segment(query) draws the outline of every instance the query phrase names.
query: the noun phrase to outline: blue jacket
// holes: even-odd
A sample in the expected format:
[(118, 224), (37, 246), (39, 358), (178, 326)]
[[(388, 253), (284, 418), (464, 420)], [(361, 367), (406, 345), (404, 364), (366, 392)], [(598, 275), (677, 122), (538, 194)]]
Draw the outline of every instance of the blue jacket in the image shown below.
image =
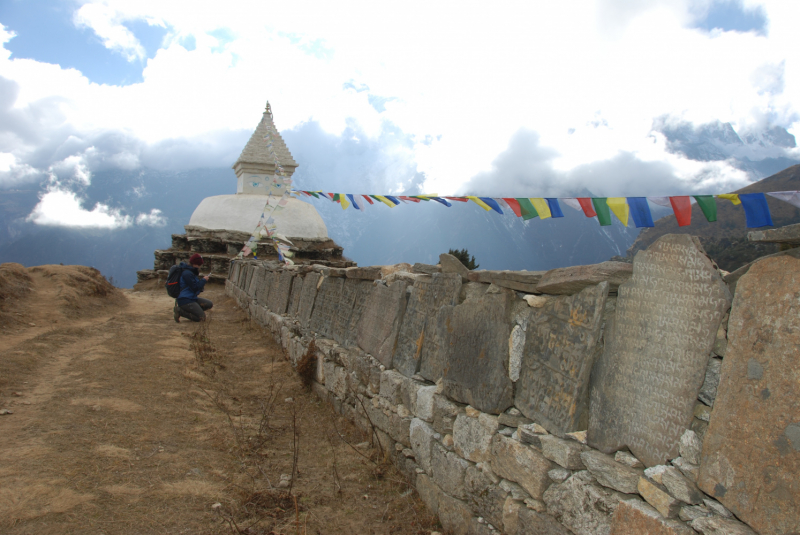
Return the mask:
[(180, 293), (177, 299), (178, 306), (182, 306), (191, 302), (196, 302), (198, 298), (198, 294), (204, 290), (206, 280), (199, 278), (199, 269), (185, 262), (181, 262), (180, 267), (183, 269), (180, 280)]

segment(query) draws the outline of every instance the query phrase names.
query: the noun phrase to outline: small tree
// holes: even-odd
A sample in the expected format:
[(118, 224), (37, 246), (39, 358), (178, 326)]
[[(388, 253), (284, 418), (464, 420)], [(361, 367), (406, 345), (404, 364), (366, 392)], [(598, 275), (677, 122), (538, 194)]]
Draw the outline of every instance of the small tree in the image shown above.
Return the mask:
[(450, 249), (447, 253), (453, 256), (460, 260), (462, 264), (470, 270), (478, 269), (479, 265), (475, 263), (475, 256), (470, 256), (468, 251), (466, 248), (461, 250), (455, 249)]

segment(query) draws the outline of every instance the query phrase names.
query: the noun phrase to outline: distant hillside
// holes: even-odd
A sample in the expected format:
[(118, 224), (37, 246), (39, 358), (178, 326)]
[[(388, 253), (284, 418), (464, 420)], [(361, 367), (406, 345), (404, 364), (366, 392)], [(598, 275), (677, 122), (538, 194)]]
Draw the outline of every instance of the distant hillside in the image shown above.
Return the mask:
[[(655, 227), (643, 230), (628, 250), (628, 257), (632, 257), (640, 250), (645, 249), (660, 237), (670, 233), (684, 233), (698, 236), (707, 252), (717, 263), (721, 269), (732, 271), (758, 257), (778, 251), (780, 247), (776, 244), (754, 244), (747, 241), (746, 236), (748, 230), (745, 225), (745, 215), (741, 205), (735, 206), (727, 200), (717, 199), (718, 220), (712, 224), (707, 222), (699, 206), (695, 204), (692, 209), (692, 221), (690, 226), (679, 227), (674, 214), (655, 221)], [(800, 165), (795, 165), (737, 191), (734, 193), (750, 193), (774, 191), (800, 190)], [(774, 225), (777, 227), (800, 222), (800, 210), (785, 202), (766, 196)]]

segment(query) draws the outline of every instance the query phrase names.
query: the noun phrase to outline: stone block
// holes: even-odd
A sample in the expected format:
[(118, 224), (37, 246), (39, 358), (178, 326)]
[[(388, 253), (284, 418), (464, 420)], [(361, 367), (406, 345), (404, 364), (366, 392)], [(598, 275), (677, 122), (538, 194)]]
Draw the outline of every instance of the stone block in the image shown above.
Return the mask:
[(721, 366), (720, 381), (708, 429), (704, 438), (698, 483), (701, 489), (714, 497), (755, 530), (763, 535), (800, 532), (800, 423), (800, 383), (797, 372), (800, 366), (800, 304), (795, 296), (800, 289), (800, 260), (785, 255), (763, 259), (754, 263), (747, 273), (739, 279), (728, 325), (728, 349)]
[(345, 279), (334, 277), (325, 277), (318, 289), (313, 309), (311, 316), (309, 328), (320, 336), (333, 339), (333, 327), (342, 296), (344, 283)]
[(626, 447), (647, 466), (663, 464), (669, 459), (677, 457), (680, 437), (692, 422), (694, 405), (705, 375), (710, 352), (723, 316), (730, 305), (731, 293), (695, 237), (669, 234), (661, 237), (645, 251), (638, 251), (633, 264), (633, 277), (619, 287), (616, 309), (606, 326), (604, 352), (596, 362), (592, 377), (590, 418), (588, 430), (588, 445), (610, 454)]
[(664, 487), (641, 476), (638, 485), (638, 491), (640, 495), (664, 517), (669, 518), (677, 517), (682, 503), (669, 494)]
[(548, 476), (553, 482), (557, 483), (561, 483), (570, 477), (573, 473), (569, 470), (561, 467), (550, 470), (548, 473)]
[(462, 410), (460, 406), (439, 394), (434, 394), (433, 399), (433, 426), (435, 430), (443, 435), (452, 433), (453, 431), (455, 420), (458, 414)]
[(454, 448), (456, 453), (465, 459), (475, 462), (483, 462), (491, 460), (492, 437), (497, 432), (499, 425), (496, 417), (481, 413), (475, 418), (462, 413), (457, 416), (453, 429)]
[[(411, 289), (398, 335), (392, 366), (408, 377), (419, 372), (424, 349), (426, 345), (434, 346), (428, 349), (435, 354), (438, 350), (439, 335), (435, 325), (436, 312), (443, 306), (456, 304), (461, 289), (461, 279), (459, 275), (437, 273), (429, 277), (420, 278), (415, 281)], [(440, 378), (422, 374), (426, 378), (435, 382)]]
[(433, 445), (437, 440), (438, 435), (429, 424), (414, 417), (410, 423), (409, 430), (412, 451), (418, 464), (428, 475), (432, 475), (431, 456), (431, 450)]
[(460, 500), (452, 497), (443, 492), (439, 495), (438, 512), (439, 520), (446, 533), (451, 533), (454, 535), (475, 535), (469, 531), (474, 520), (470, 509), (467, 504)]
[(492, 478), (475, 466), (469, 466), (466, 470), (465, 477), (466, 501), (473, 511), (495, 526), (503, 526), (503, 508), (509, 493), (497, 485)]
[(587, 428), (589, 413), (589, 381), (593, 363), (602, 350), (601, 336), (603, 324), (603, 315), (609, 288), (607, 281), (585, 288), (575, 295), (552, 298), (541, 308), (529, 308), (522, 313), (526, 327), (524, 337), (524, 349), (519, 378), (516, 385), (515, 406), (527, 417), (543, 426), (550, 432), (558, 435)]
[(382, 266), (370, 266), (366, 267), (351, 267), (345, 269), (345, 277), (350, 278), (374, 281), (383, 278), (382, 270)]
[(415, 415), (419, 418), (427, 422), (434, 422), (434, 397), (437, 391), (437, 386), (433, 385), (428, 386), (422, 386), (417, 389), (416, 403), (413, 409)]
[(357, 279), (345, 279), (342, 285), (342, 290), (334, 310), (329, 336), (345, 347), (355, 345), (356, 335), (356, 328), (364, 309), (369, 292), (373, 289), (373, 284), (369, 281)]
[(462, 282), (468, 282), (468, 278), (469, 270), (459, 259), (452, 255), (445, 253), (439, 255), (439, 264), (443, 273), (454, 273), (460, 275), (462, 278)]
[(693, 482), (689, 480), (675, 467), (667, 467), (662, 476), (662, 483), (666, 488), (670, 495), (685, 503), (692, 504), (701, 504), (705, 496), (704, 496)]
[(469, 463), (452, 452), (449, 452), (439, 444), (435, 442), (431, 446), (431, 462), (432, 476), (437, 485), (441, 488), (443, 492), (461, 499), (466, 498), (464, 479)]
[(535, 423), (530, 424), (525, 424), (518, 427), (518, 437), (520, 441), (533, 447), (540, 451), (542, 450), (541, 437), (549, 434), (546, 429)]
[(439, 498), (442, 492), (427, 474), (418, 474), (416, 478), (416, 489), (420, 497), (429, 509), (434, 515), (438, 515)]
[(360, 347), (388, 368), (392, 367), (397, 338), (406, 308), (407, 296), (407, 283), (398, 281), (389, 285), (377, 284), (373, 287), (367, 299), (357, 327), (357, 334), (356, 341)]
[(497, 294), (487, 294), (478, 300), (465, 302), (453, 308), (450, 326), (443, 335), (445, 342), (442, 347), (446, 349), (446, 365), (443, 376), (444, 393), (451, 399), (468, 404), (486, 413), (500, 414), (513, 404), (513, 384), (507, 374), (509, 353), (508, 342), (511, 330), (509, 319), (514, 295), (506, 291)]
[(308, 328), (310, 324), (311, 318), (315, 303), (318, 288), (322, 280), (321, 274), (316, 273), (308, 273), (305, 276), (297, 312), (297, 317), (303, 327)]
[(578, 293), (588, 286), (596, 285), (602, 282), (609, 282), (609, 292), (616, 293), (619, 286), (629, 280), (634, 272), (631, 264), (623, 262), (606, 261), (598, 264), (557, 268), (544, 273), (536, 287), (538, 293), (557, 295), (572, 295)]
[(289, 304), (287, 308), (287, 313), (292, 317), (297, 318), (302, 292), (304, 281), (304, 275), (296, 275), (293, 281), (289, 300)]
[(547, 459), (539, 452), (530, 447), (515, 440), (501, 435), (494, 435), (492, 450), (493, 457), (491, 463), (492, 470), (501, 477), (519, 483), (533, 498), (540, 499), (551, 482), (548, 475), (549, 470), (553, 469), (556, 465)]
[(538, 292), (537, 286), (545, 272), (543, 271), (503, 271), (481, 270), (479, 271), (470, 271), (468, 275), (469, 280), (473, 282), (478, 282), (486, 284), (494, 284), (500, 287), (507, 288), (523, 292), (530, 293)]
[(544, 494), (543, 499), (547, 506), (547, 513), (575, 534), (609, 535), (611, 529), (612, 517), (621, 501), (628, 497), (596, 485), (590, 473), (586, 471), (579, 471), (563, 483), (552, 485)]
[(710, 358), (707, 367), (705, 377), (698, 396), (699, 399), (708, 406), (713, 407), (716, 396), (719, 383), (722, 359), (718, 358)]
[(699, 465), (687, 462), (683, 457), (679, 457), (672, 460), (672, 464), (676, 467), (689, 479), (694, 482), (696, 482), (698, 478), (699, 472)]
[(286, 270), (279, 272), (277, 283), (277, 288), (270, 292), (269, 297), (269, 307), (272, 312), (280, 315), (286, 313), (288, 307), (294, 275), (292, 271)]
[[(533, 423), (531, 420), (521, 415), (518, 410), (512, 407), (512, 408), (498, 416), (498, 422), (502, 425), (509, 427), (517, 428), (522, 425), (525, 425)], [(516, 414), (510, 414), (510, 411), (516, 411)]]
[(559, 438), (552, 435), (540, 435), (541, 451), (544, 457), (554, 462), (564, 468), (572, 470), (580, 470), (584, 468), (584, 464), (581, 458), (581, 453), (587, 448), (576, 442)]
[(619, 451), (615, 453), (614, 460), (619, 463), (632, 468), (644, 468), (643, 463), (630, 453), (625, 451)]
[(437, 265), (433, 265), (421, 263), (415, 263), (411, 268), (411, 272), (418, 274), (431, 275), (443, 272), (441, 266)]
[(637, 494), (639, 479), (644, 474), (641, 468), (633, 468), (617, 462), (610, 456), (594, 450), (589, 450), (582, 453), (581, 457), (588, 470), (595, 478), (599, 484), (627, 494)]
[(570, 531), (550, 516), (527, 507), (525, 507), (519, 510), (517, 535), (570, 535)]
[(700, 505), (692, 506), (688, 505), (686, 506), (682, 506), (679, 512), (678, 518), (685, 522), (690, 522), (698, 518), (706, 517), (711, 515), (709, 509), (704, 506)]
[[(733, 519), (723, 518), (716, 516), (697, 518), (691, 522), (691, 526), (695, 531), (704, 535), (756, 535), (756, 532), (746, 525)], [(793, 535), (791, 532), (786, 535)]]
[(701, 454), (703, 445), (701, 440), (693, 430), (686, 430), (680, 438), (679, 447), (680, 455), (687, 461), (694, 464), (699, 464), (701, 459)]
[(694, 535), (694, 531), (683, 523), (663, 518), (655, 509), (638, 499), (633, 499), (620, 502), (614, 514), (611, 529), (611, 535)]
[(380, 396), (386, 399), (393, 405), (403, 404), (403, 392), (405, 383), (408, 379), (404, 376), (395, 370), (386, 370), (381, 373), (380, 386)]

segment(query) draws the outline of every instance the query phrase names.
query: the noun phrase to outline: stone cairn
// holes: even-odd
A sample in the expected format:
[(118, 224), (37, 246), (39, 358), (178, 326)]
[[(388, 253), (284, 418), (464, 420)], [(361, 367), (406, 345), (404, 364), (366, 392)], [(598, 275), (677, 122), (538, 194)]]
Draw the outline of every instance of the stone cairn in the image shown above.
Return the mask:
[[(269, 261), (234, 261), (225, 288), (253, 320), (274, 334), (294, 366), (303, 358), (312, 339), (316, 345), (315, 393), (372, 436), (373, 442), (388, 454), (449, 532), (460, 534), (681, 534), (741, 534), (784, 535), (800, 533), (800, 431), (800, 247), (759, 260), (731, 274), (719, 271), (693, 236), (668, 234), (637, 255), (632, 264), (614, 262), (542, 271), (468, 271), (452, 255), (441, 255), (439, 264), (336, 268), (322, 265), (285, 266)], [(769, 240), (769, 230), (755, 238)]]
[[(164, 250), (155, 250), (154, 269), (137, 271), (137, 282), (158, 279), (164, 283), (170, 267), (188, 259), (193, 253), (201, 253), (205, 261), (204, 270), (209, 269), (211, 282), (223, 282), (227, 279), (231, 263), (251, 235), (247, 233), (227, 230), (211, 230), (201, 227), (185, 225), (186, 234), (173, 234), (171, 248)], [(294, 246), (290, 249), (295, 255), (292, 260), (299, 265), (315, 264), (329, 267), (344, 268), (355, 266), (357, 264), (343, 257), (343, 248), (339, 246), (330, 238), (290, 238)], [(271, 241), (259, 241), (256, 251), (258, 258), (275, 262), (278, 258)]]

